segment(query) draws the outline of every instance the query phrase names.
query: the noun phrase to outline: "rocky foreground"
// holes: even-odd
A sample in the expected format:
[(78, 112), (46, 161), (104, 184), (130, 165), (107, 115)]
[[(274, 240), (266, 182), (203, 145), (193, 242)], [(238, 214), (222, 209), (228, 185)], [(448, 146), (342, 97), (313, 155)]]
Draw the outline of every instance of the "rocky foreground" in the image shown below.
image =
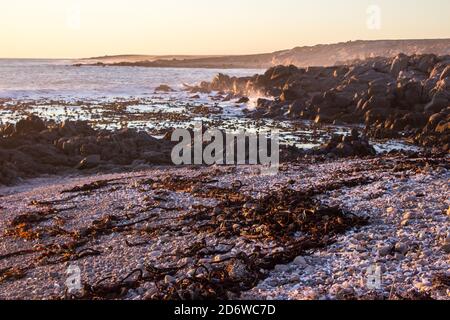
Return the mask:
[(400, 54), (393, 58), (374, 58), (345, 65), (328, 67), (314, 67), (300, 68), (293, 66), (279, 66), (271, 68), (263, 74), (239, 78), (220, 74), (211, 82), (204, 82), (190, 90), (194, 92), (221, 91), (225, 94), (267, 96), (267, 99), (259, 99), (256, 109), (248, 112), (248, 116), (255, 118), (300, 119), (312, 120), (318, 123), (351, 124), (365, 124), (367, 135), (377, 138), (407, 137), (424, 146), (443, 152), (448, 152), (450, 147), (450, 55), (438, 56), (431, 54), (409, 56)]
[[(33, 180), (24, 185), (0, 189), (0, 227), (4, 232), (0, 241), (0, 299), (229, 299), (234, 298), (277, 299), (450, 299), (449, 256), (450, 251), (449, 216), (449, 159), (394, 156), (347, 160), (319, 161), (309, 159), (284, 165), (277, 176), (260, 176), (258, 167), (157, 167), (137, 173), (101, 175), (67, 180), (63, 177)], [(68, 292), (66, 285), (68, 266), (81, 268), (81, 290)], [(369, 285), (371, 270), (379, 270), (380, 286), (375, 288)]]

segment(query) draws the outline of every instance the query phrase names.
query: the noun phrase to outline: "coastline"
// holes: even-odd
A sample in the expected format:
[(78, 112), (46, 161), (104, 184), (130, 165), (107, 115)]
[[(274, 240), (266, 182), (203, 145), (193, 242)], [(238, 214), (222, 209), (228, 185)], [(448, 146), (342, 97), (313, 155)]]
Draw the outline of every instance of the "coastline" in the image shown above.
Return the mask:
[[(401, 55), (391, 60), (382, 60), (383, 73), (358, 63), (343, 67), (319, 67), (303, 69), (279, 66), (261, 75), (246, 77), (219, 75), (210, 82), (202, 82), (177, 91), (164, 84), (148, 90), (154, 92), (145, 98), (70, 102), (47, 100), (38, 105), (35, 100), (22, 103), (18, 98), (5, 102), (2, 111), (14, 110), (16, 120), (2, 126), (0, 140), (0, 182), (13, 185), (0, 188), (0, 226), (5, 232), (0, 244), (0, 299), (90, 299), (161, 300), (196, 299), (380, 299), (448, 299), (449, 209), (449, 162), (445, 131), (449, 108), (444, 104), (433, 104), (434, 96), (447, 94), (448, 64), (445, 58), (427, 55), (410, 57)], [(282, 150), (282, 168), (276, 176), (263, 176), (258, 166), (170, 166), (170, 134), (175, 124), (187, 126), (198, 118), (209, 119), (212, 125), (231, 130), (249, 125), (253, 128), (283, 128), (287, 136), (298, 134), (294, 144)], [(371, 104), (370, 97), (383, 95), (383, 89), (389, 90), (394, 121), (410, 107), (423, 118), (412, 132), (406, 126), (389, 129), (388, 141), (405, 136), (417, 143), (416, 134), (439, 139), (439, 144), (425, 144), (423, 149), (386, 151), (377, 154), (368, 137), (376, 137), (365, 117), (360, 111), (368, 112), (379, 107)], [(66, 287), (68, 268), (80, 268), (82, 288), (69, 294)], [(417, 86), (409, 85), (421, 81), (432, 83), (424, 98), (414, 95)], [(382, 283), (375, 288), (368, 283), (375, 269)], [(421, 60), (427, 61), (425, 71), (408, 75)], [(150, 123), (171, 123), (169, 127), (146, 127)], [(125, 125), (108, 130), (103, 126), (119, 122)], [(295, 146), (310, 143), (316, 147), (304, 150)], [(127, 127), (134, 122), (144, 124), (140, 129)], [(335, 123), (323, 120), (324, 110)], [(248, 97), (253, 91), (258, 97), (255, 102)], [(385, 129), (384, 119), (377, 119), (377, 124)], [(36, 105), (34, 115), (23, 118)], [(50, 120), (44, 113), (60, 116)], [(401, 70), (397, 70), (398, 60), (403, 60)], [(35, 114), (43, 109), (43, 119)], [(402, 86), (405, 73), (408, 86)], [(375, 81), (382, 73), (382, 81)]]

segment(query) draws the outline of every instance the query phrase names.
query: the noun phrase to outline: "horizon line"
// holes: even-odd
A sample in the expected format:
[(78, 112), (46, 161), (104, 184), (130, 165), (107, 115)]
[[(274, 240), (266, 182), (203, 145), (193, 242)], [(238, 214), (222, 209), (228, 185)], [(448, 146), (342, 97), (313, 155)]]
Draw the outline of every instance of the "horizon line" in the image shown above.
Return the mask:
[(382, 39), (370, 40), (360, 39), (343, 41), (335, 42), (321, 43), (317, 43), (312, 45), (295, 46), (291, 48), (277, 50), (271, 52), (249, 53), (223, 54), (203, 54), (181, 53), (172, 54), (168, 53), (162, 54), (125, 53), (115, 54), (107, 54), (88, 57), (56, 57), (52, 58), (42, 57), (0, 57), (1, 60), (73, 60), (92, 59), (109, 57), (126, 56), (153, 56), (157, 57), (168, 56), (191, 56), (204, 57), (208, 56), (221, 57), (246, 56), (256, 55), (271, 54), (279, 52), (287, 51), (292, 50), (298, 48), (309, 48), (317, 46), (328, 45), (334, 45), (353, 42), (368, 42), (391, 41), (425, 41), (450, 40), (450, 35), (449, 37), (439, 38), (398, 38), (388, 39), (386, 38)]

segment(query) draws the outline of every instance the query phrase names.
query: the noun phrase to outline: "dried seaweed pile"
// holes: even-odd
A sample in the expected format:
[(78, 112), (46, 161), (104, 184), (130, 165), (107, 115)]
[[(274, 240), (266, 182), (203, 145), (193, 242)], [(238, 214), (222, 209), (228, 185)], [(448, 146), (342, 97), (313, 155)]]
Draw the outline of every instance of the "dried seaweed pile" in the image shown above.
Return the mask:
[[(191, 258), (191, 264), (161, 268), (154, 265), (146, 265), (140, 269), (132, 270), (121, 278), (106, 277), (92, 284), (85, 284), (83, 290), (76, 294), (66, 294), (67, 299), (116, 299), (125, 297), (129, 290), (138, 288), (147, 282), (154, 283), (156, 290), (150, 299), (228, 299), (239, 296), (240, 292), (251, 289), (277, 265), (289, 263), (309, 250), (326, 246), (333, 242), (336, 235), (343, 233), (352, 228), (367, 224), (366, 220), (334, 207), (323, 207), (315, 200), (316, 196), (331, 190), (368, 183), (369, 179), (361, 178), (336, 181), (309, 190), (297, 191), (290, 184), (274, 186), (275, 190), (257, 197), (238, 180), (226, 187), (217, 185), (214, 174), (199, 176), (195, 178), (167, 177), (157, 180), (143, 180), (133, 186), (143, 192), (148, 192), (144, 185), (154, 191), (148, 200), (148, 207), (138, 214), (110, 214), (92, 222), (90, 226), (73, 230), (65, 230), (62, 212), (74, 208), (56, 209), (56, 206), (90, 194), (120, 188), (120, 184), (109, 181), (100, 181), (63, 191), (72, 195), (57, 201), (33, 202), (40, 210), (14, 217), (5, 236), (34, 240), (38, 243), (31, 249), (2, 256), (0, 260), (22, 255), (35, 255), (34, 262), (27, 266), (6, 268), (0, 271), (0, 281), (19, 279), (36, 266), (57, 264), (102, 255), (102, 251), (90, 246), (94, 240), (104, 235), (115, 233), (142, 236), (142, 224), (152, 222), (155, 226), (144, 231), (147, 240), (125, 241), (129, 247), (144, 246), (162, 234), (187, 229), (192, 233), (216, 239), (217, 245), (213, 246), (205, 240), (193, 243), (179, 252), (177, 258)], [(163, 195), (174, 192), (184, 193), (196, 198), (213, 199), (217, 202), (215, 206), (197, 205), (184, 212), (176, 206), (172, 207), (161, 204), (171, 201)], [(253, 245), (253, 252), (244, 252), (235, 246), (237, 238)], [(172, 217), (161, 219), (160, 212), (179, 213)], [(272, 250), (275, 246), (282, 250)], [(168, 277), (174, 281), (166, 281)]]

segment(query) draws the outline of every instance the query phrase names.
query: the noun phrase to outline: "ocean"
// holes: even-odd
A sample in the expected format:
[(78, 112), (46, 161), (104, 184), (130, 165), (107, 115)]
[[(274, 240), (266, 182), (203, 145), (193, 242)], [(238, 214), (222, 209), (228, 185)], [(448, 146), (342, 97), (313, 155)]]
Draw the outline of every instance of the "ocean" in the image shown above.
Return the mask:
[(202, 81), (210, 81), (216, 74), (221, 73), (237, 76), (246, 76), (264, 72), (264, 70), (254, 69), (201, 69), (167, 68), (121, 67), (107, 67), (91, 66), (77, 67), (71, 66), (76, 62), (71, 60), (14, 59), (0, 59), (0, 98), (41, 99), (89, 98), (142, 97), (152, 96), (154, 89), (161, 84), (166, 84), (175, 89), (183, 89), (183, 83), (190, 84), (197, 84)]

